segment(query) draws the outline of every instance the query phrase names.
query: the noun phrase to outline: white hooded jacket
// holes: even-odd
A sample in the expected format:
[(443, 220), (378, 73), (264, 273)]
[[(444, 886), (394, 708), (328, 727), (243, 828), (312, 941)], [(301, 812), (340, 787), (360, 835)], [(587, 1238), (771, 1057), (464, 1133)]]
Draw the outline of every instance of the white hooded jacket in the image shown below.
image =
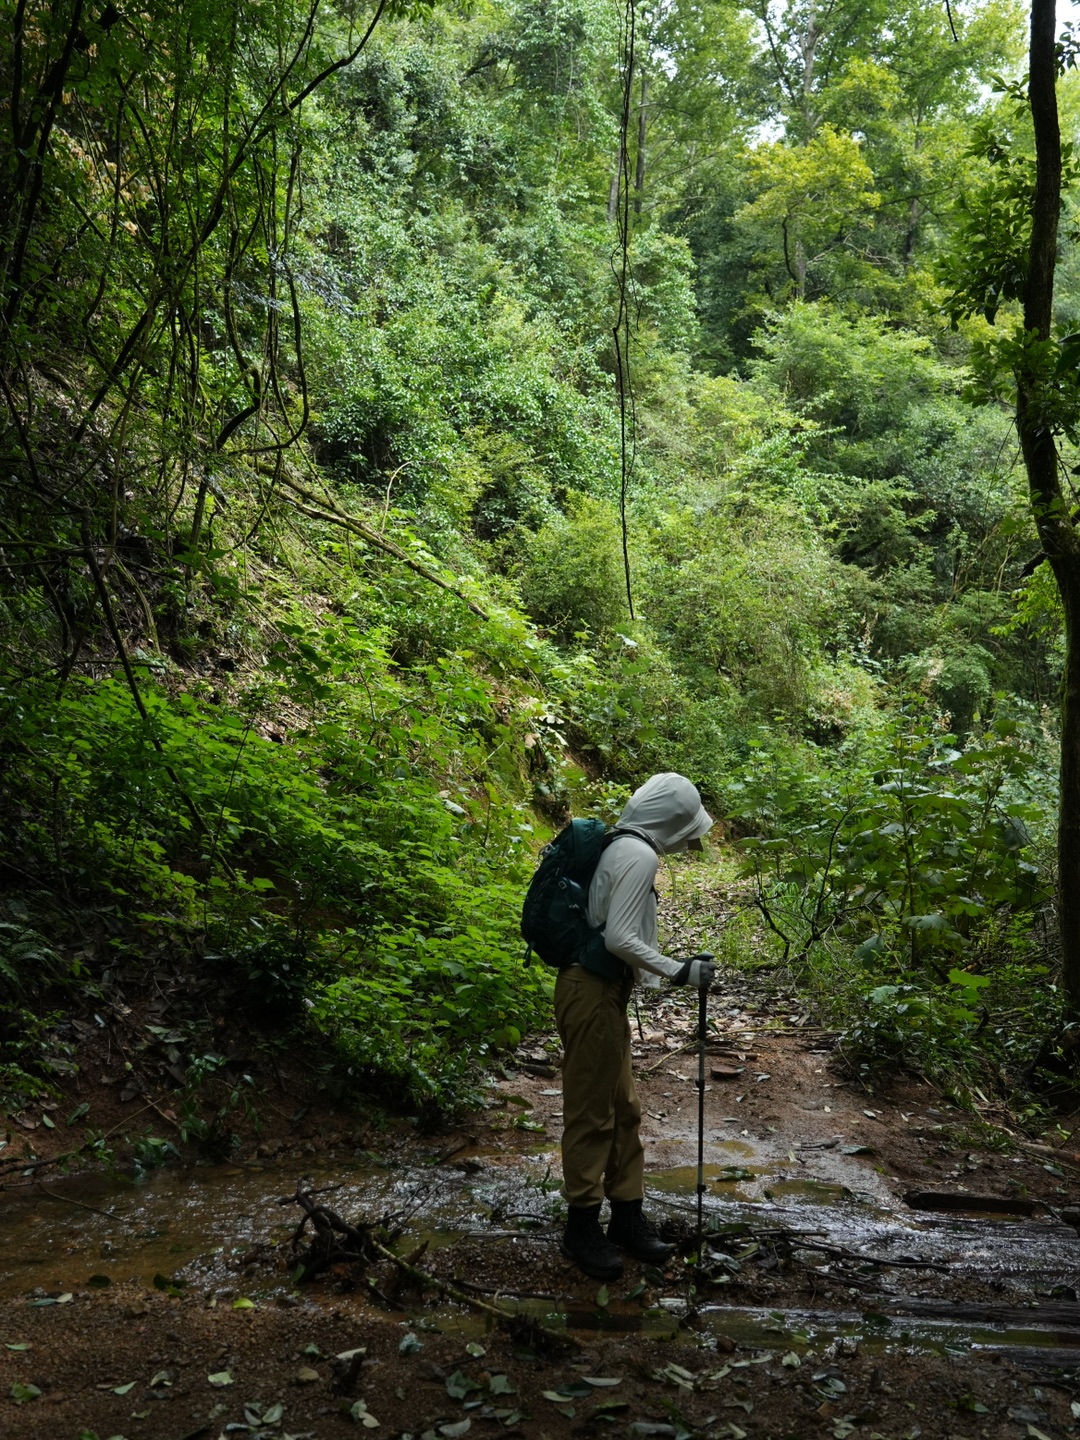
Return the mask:
[(660, 855), (685, 850), (690, 841), (704, 836), (714, 823), (704, 808), (697, 788), (685, 777), (671, 771), (654, 775), (631, 796), (619, 819), (617, 828), (634, 832), (609, 844), (603, 853), (589, 889), (588, 920), (591, 925), (604, 927), (605, 948), (631, 966), (637, 980), (646, 971), (649, 984), (659, 983), (654, 977), (674, 977), (683, 962), (665, 956), (658, 950), (657, 909), (654, 885)]

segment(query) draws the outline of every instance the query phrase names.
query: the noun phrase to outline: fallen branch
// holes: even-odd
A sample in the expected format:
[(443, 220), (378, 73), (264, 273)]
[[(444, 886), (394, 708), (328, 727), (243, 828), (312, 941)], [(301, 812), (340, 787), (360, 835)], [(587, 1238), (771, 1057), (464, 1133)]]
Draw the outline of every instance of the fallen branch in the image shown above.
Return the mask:
[(660, 1060), (639, 1072), (641, 1076), (648, 1076), (655, 1073), (677, 1056), (697, 1047), (695, 1041), (673, 1050), (665, 1051)]
[(474, 1294), (489, 1294), (496, 1297), (503, 1296), (514, 1299), (540, 1299), (556, 1303), (561, 1299), (570, 1303), (573, 1297), (559, 1296), (552, 1292), (540, 1292), (513, 1290), (509, 1290), (504, 1287), (486, 1287), (461, 1279), (458, 1283), (462, 1288)]
[(919, 1260), (907, 1257), (892, 1259), (853, 1252), (837, 1246), (833, 1246), (821, 1241), (810, 1240), (799, 1238), (796, 1243), (798, 1248), (818, 1251), (841, 1259), (893, 1268), (929, 1269), (943, 1273), (950, 1273), (951, 1267), (945, 1263)]
[(537, 1322), (479, 1299), (460, 1286), (419, 1268), (412, 1260), (423, 1253), (423, 1247), (410, 1259), (403, 1258), (378, 1236), (376, 1227), (369, 1225), (352, 1225), (329, 1207), (316, 1201), (317, 1192), (300, 1182), (293, 1195), (279, 1199), (279, 1205), (297, 1203), (305, 1212), (294, 1234), (291, 1244), (296, 1249), (310, 1222), (315, 1232), (313, 1242), (300, 1261), (304, 1268), (297, 1281), (301, 1283), (336, 1263), (364, 1264), (378, 1258), (388, 1261), (402, 1274), (424, 1289), (432, 1290), (455, 1302), (510, 1326), (526, 1327), (549, 1343), (571, 1349), (575, 1343), (563, 1333), (550, 1330)]
[(1075, 1171), (1080, 1171), (1080, 1155), (1073, 1152), (1063, 1151), (1052, 1146), (1036, 1142), (1017, 1140), (1016, 1143), (1019, 1148), (1040, 1157), (1053, 1158), (1057, 1163)]
[(442, 576), (410, 555), (400, 546), (364, 522), (339, 509), (332, 500), (314, 493), (284, 472), (278, 478), (280, 483), (293, 494), (289, 502), (296, 511), (320, 522), (337, 526), (351, 532), (371, 545), (394, 557), (423, 578), (450, 593), (460, 600), (479, 618), (486, 621), (492, 617), (452, 581)]
[[(49, 1158), (28, 1161), (25, 1159), (8, 1162), (0, 1166), (0, 1176), (16, 1171), (23, 1175), (78, 1157), (99, 1144), (110, 1138), (140, 1114), (155, 1107), (150, 1102), (132, 1113), (101, 1137), (86, 1141), (81, 1146)], [(9, 1188), (0, 1183), (0, 1189)]]
[(57, 1201), (64, 1203), (113, 1219), (119, 1218), (115, 1211), (100, 1208), (70, 1197), (59, 1194), (48, 1189), (39, 1182), (34, 1182), (39, 1192)]
[(344, 1262), (367, 1263), (376, 1257), (371, 1226), (353, 1226), (327, 1206), (316, 1202), (316, 1192), (299, 1182), (293, 1195), (279, 1200), (279, 1204), (296, 1203), (305, 1212), (290, 1241), (292, 1251), (296, 1251), (310, 1223), (315, 1233), (307, 1250), (299, 1259), (301, 1270), (297, 1278), (298, 1284), (308, 1280), (335, 1264)]
[(534, 1239), (550, 1240), (559, 1238), (561, 1231), (557, 1228), (541, 1228), (531, 1229), (513, 1229), (509, 1228), (484, 1231), (473, 1230), (461, 1232), (461, 1239), (484, 1241), (510, 1238), (519, 1239), (527, 1238)]
[(517, 1318), (515, 1312), (505, 1310), (477, 1299), (455, 1285), (414, 1266), (377, 1240), (371, 1241), (376, 1252), (392, 1263), (404, 1274), (424, 1288), (434, 1289), (448, 1298), (468, 1307), (504, 1321), (511, 1321)]
[[(706, 1046), (706, 1054), (712, 1058), (720, 1060), (738, 1059), (748, 1061), (760, 1059), (758, 1052), (733, 1042), (713, 1038)], [(666, 1050), (659, 1060), (638, 1073), (644, 1076), (653, 1074), (669, 1061), (679, 1056), (696, 1050), (698, 1043), (696, 1037), (675, 1049)], [(774, 1034), (781, 1032), (768, 1032)]]

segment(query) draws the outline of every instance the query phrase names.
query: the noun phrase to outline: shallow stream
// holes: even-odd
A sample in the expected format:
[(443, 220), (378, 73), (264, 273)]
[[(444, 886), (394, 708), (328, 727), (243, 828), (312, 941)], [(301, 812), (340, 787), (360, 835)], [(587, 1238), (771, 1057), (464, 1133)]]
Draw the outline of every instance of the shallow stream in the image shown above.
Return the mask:
[[(577, 1330), (640, 1331), (674, 1339), (689, 1333), (730, 1337), (741, 1347), (803, 1353), (858, 1338), (863, 1347), (945, 1350), (1004, 1349), (1072, 1362), (1080, 1358), (1080, 1308), (1074, 1298), (1080, 1264), (1080, 1241), (1073, 1229), (1054, 1220), (936, 1214), (911, 1210), (881, 1190), (861, 1192), (866, 1170), (824, 1180), (793, 1177), (776, 1165), (762, 1165), (749, 1146), (730, 1141), (705, 1171), (707, 1223), (785, 1231), (799, 1259), (829, 1286), (827, 1304), (765, 1307), (717, 1303), (718, 1289), (689, 1317), (687, 1280), (672, 1279), (651, 1309), (624, 1298), (593, 1306), (565, 1293), (509, 1301), (548, 1324)], [(46, 1303), (81, 1289), (133, 1280), (147, 1286), (173, 1284), (221, 1298), (243, 1295), (262, 1303), (289, 1293), (283, 1272), (266, 1266), (263, 1247), (288, 1238), (299, 1217), (295, 1205), (278, 1203), (295, 1191), (297, 1173), (269, 1165), (162, 1169), (135, 1180), (101, 1176), (60, 1178), (20, 1193), (4, 1194), (5, 1244), (0, 1255), (0, 1297), (24, 1296)], [(528, 1157), (468, 1155), (454, 1166), (355, 1162), (324, 1168), (306, 1178), (340, 1187), (330, 1203), (349, 1218), (399, 1217), (409, 1241), (423, 1237), (435, 1248), (467, 1239), (514, 1247), (501, 1271), (520, 1275), (530, 1247), (558, 1243), (554, 1155), (545, 1149)], [(648, 1175), (651, 1208), (693, 1224), (696, 1168), (682, 1166)], [(483, 1329), (483, 1318), (449, 1308), (412, 1319), (465, 1333)], [(980, 1286), (979, 1304), (965, 1303), (965, 1286)], [(1001, 1297), (998, 1305), (985, 1303), (987, 1283)], [(336, 1304), (364, 1305), (358, 1294)]]

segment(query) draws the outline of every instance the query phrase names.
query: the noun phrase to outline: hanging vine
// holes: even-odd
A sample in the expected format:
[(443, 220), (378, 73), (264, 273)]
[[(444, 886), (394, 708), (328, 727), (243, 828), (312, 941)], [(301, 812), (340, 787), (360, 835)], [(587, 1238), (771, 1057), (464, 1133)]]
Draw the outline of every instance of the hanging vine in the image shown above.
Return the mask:
[(631, 308), (633, 281), (629, 252), (631, 237), (631, 169), (629, 146), (635, 64), (636, 14), (634, 0), (626, 0), (620, 32), (621, 105), (614, 215), (617, 231), (617, 244), (612, 256), (612, 266), (617, 283), (618, 305), (612, 332), (614, 340), (620, 435), (620, 518), (626, 594), (630, 618), (635, 619), (629, 553), (627, 512), (628, 490), (636, 455), (636, 414), (630, 366), (630, 348), (633, 326)]

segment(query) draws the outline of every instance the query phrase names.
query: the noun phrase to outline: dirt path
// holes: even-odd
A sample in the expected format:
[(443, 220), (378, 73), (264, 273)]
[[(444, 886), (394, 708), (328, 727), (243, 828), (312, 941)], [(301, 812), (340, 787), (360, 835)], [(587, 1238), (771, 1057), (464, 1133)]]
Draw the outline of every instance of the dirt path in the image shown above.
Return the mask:
[[(933, 1213), (905, 1205), (904, 1192), (937, 1190), (1048, 1202), (1055, 1212), (1077, 1197), (1074, 1171), (1056, 1157), (984, 1147), (991, 1134), (916, 1081), (887, 1096), (865, 1096), (837, 1072), (827, 1043), (785, 995), (741, 982), (714, 995), (710, 1068), (735, 1072), (709, 1081), (706, 1118), (710, 1278), (697, 1284), (681, 1258), (660, 1274), (634, 1265), (605, 1294), (562, 1259), (557, 1246), (559, 1097), (554, 1040), (535, 1040), (490, 1088), (490, 1105), (453, 1134), (423, 1139), (405, 1128), (385, 1135), (378, 1157), (314, 1138), (253, 1164), (161, 1172), (139, 1187), (55, 1178), (43, 1194), (5, 1195), (7, 1240), (0, 1268), (0, 1434), (13, 1437), (174, 1440), (202, 1435), (341, 1436), (361, 1428), (442, 1440), (510, 1433), (541, 1439), (612, 1431), (626, 1437), (770, 1437), (1063, 1436), (1077, 1432), (1080, 1238), (1043, 1203), (1024, 1216)], [(292, 1191), (302, 1167), (317, 1181), (343, 1184), (333, 1203), (350, 1218), (403, 1214), (402, 1255), (430, 1242), (418, 1264), (566, 1334), (566, 1347), (553, 1350), (541, 1334), (492, 1328), (484, 1317), (415, 1289), (388, 1263), (369, 1270), (378, 1298), (344, 1268), (295, 1292), (285, 1242), (293, 1216), (274, 1201)], [(678, 1233), (690, 1232), (695, 1201), (696, 1061), (679, 1047), (693, 1035), (694, 999), (668, 991), (646, 999), (635, 1057), (646, 1120), (650, 1207)]]

